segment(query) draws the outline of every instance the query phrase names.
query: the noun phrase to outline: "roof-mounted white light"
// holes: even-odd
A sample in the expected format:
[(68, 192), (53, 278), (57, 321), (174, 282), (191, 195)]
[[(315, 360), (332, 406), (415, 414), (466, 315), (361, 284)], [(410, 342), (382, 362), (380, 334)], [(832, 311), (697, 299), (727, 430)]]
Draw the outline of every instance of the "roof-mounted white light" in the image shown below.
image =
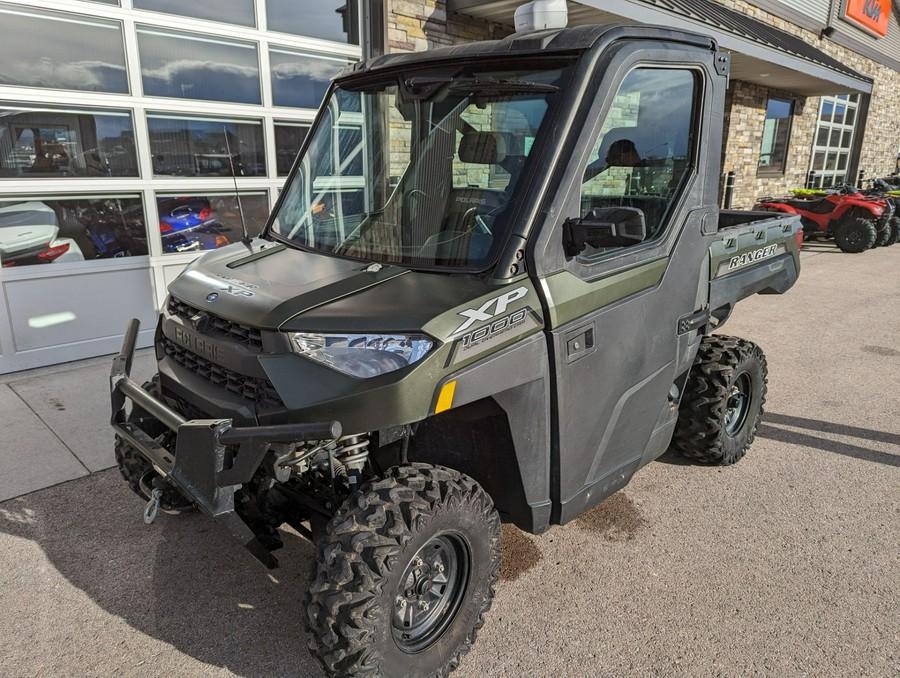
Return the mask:
[(557, 29), (566, 28), (568, 21), (567, 0), (534, 0), (517, 8), (514, 15), (515, 31), (519, 33), (550, 29)]

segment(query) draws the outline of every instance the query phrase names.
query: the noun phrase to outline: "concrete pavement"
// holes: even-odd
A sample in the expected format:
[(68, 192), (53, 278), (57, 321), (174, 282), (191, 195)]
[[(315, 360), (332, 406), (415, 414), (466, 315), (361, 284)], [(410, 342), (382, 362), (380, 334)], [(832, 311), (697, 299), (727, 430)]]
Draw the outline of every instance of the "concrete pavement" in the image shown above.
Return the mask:
[[(4, 424), (0, 428), (0, 501), (8, 499), (109, 468), (115, 464), (110, 438), (109, 374), (112, 357), (104, 357), (62, 365), (0, 376), (0, 415)], [(152, 349), (142, 349), (136, 356), (133, 372), (136, 379), (149, 378), (155, 370)]]
[[(695, 466), (668, 455), (640, 472), (626, 488), (580, 519), (535, 538), (505, 525), (503, 574), (494, 605), (474, 647), (454, 676), (537, 675), (898, 675), (898, 621), (900, 613), (900, 325), (900, 246), (848, 256), (823, 243), (805, 249), (800, 282), (785, 296), (754, 297), (741, 303), (723, 331), (757, 341), (767, 353), (770, 377), (766, 419), (746, 459), (727, 469)], [(0, 673), (13, 676), (108, 675), (320, 676), (299, 619), (312, 546), (288, 533), (279, 571), (267, 572), (203, 516), (161, 517), (152, 527), (142, 525), (141, 504), (109, 466), (113, 464), (106, 384), (109, 358), (0, 378), (0, 501), (0, 527)], [(153, 373), (152, 356), (145, 350), (137, 360), (138, 378)]]

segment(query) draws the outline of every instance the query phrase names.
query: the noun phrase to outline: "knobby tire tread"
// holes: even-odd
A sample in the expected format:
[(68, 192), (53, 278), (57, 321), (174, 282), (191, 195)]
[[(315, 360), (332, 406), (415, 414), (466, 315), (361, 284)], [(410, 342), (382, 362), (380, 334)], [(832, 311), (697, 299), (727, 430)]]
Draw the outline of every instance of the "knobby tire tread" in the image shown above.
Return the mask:
[[(312, 566), (311, 586), (304, 599), (308, 628), (313, 637), (309, 644), (329, 674), (337, 676), (382, 676), (377, 648), (370, 642), (376, 622), (390, 624), (390, 612), (383, 614), (379, 607), (378, 598), (402, 548), (438, 511), (449, 506), (459, 506), (480, 513), (491, 532), (492, 553), (487, 595), (482, 596), (475, 624), (443, 667), (429, 675), (439, 678), (447, 675), (457, 667), (462, 656), (469, 651), (492, 603), (499, 574), (500, 559), (499, 554), (500, 524), (499, 517), (488, 494), (471, 478), (451, 469), (416, 463), (389, 469), (384, 477), (369, 482), (347, 500), (341, 513), (330, 521), (325, 535), (317, 544), (317, 556)], [(416, 662), (411, 654), (411, 667)]]
[[(743, 457), (755, 437), (765, 404), (767, 363), (762, 350), (754, 343), (740, 338), (721, 335), (711, 335), (703, 338), (685, 388), (678, 419), (671, 443), (671, 448), (683, 456), (710, 464), (725, 465), (734, 463)], [(754, 418), (746, 423), (750, 426), (746, 442), (741, 449), (729, 452), (724, 423), (728, 389), (735, 371), (755, 357), (761, 366), (762, 386), (758, 412), (751, 414)]]

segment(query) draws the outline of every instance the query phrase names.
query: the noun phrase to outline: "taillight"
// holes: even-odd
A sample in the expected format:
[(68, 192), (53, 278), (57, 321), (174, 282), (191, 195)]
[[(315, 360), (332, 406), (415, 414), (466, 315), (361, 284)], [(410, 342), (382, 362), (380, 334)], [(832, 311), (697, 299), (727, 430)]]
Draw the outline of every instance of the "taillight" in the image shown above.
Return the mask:
[(38, 258), (44, 262), (48, 263), (52, 262), (70, 250), (70, 243), (64, 243), (64, 244), (53, 247), (38, 255)]
[(218, 248), (226, 246), (230, 244), (229, 240), (226, 236), (222, 235), (217, 235), (215, 239), (215, 248)]
[(798, 246), (798, 248), (802, 248), (802, 246), (804, 239), (804, 232), (801, 228), (796, 234), (796, 238)]
[(205, 207), (199, 211), (198, 217), (202, 220), (205, 220), (211, 217), (211, 210), (209, 207)]
[(166, 222), (162, 221), (160, 221), (160, 232), (163, 234), (171, 232), (174, 230), (172, 226)]
[(5, 268), (12, 267), (16, 266), (16, 263), (17, 262), (14, 261), (10, 262), (2, 263), (2, 268)]

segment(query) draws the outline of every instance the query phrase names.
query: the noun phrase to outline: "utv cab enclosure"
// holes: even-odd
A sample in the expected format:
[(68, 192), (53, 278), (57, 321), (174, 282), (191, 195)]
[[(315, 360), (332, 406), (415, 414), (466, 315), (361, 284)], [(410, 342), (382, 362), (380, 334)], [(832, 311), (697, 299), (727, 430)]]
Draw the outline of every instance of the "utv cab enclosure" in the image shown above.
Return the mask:
[(784, 293), (799, 272), (799, 225), (794, 215), (718, 211), (723, 103), (730, 62), (710, 38), (648, 26), (609, 25), (542, 31), (422, 53), (389, 55), (350, 67), (335, 79), (263, 234), (197, 258), (173, 284), (155, 336), (159, 375), (142, 387), (128, 377), (138, 324), (133, 320), (112, 373), (113, 424), (120, 471), (147, 504), (145, 518), (196, 507), (217, 519), (270, 568), (285, 524), (316, 543), (317, 556), (304, 614), (320, 660), (333, 675), (445, 675), (471, 645), (493, 598), (499, 568), (501, 519), (535, 534), (568, 522), (628, 483), (632, 474), (670, 448), (710, 464), (737, 462), (754, 438), (766, 392), (766, 361), (759, 347), (745, 340), (708, 333), (725, 321), (739, 300), (755, 293)]

